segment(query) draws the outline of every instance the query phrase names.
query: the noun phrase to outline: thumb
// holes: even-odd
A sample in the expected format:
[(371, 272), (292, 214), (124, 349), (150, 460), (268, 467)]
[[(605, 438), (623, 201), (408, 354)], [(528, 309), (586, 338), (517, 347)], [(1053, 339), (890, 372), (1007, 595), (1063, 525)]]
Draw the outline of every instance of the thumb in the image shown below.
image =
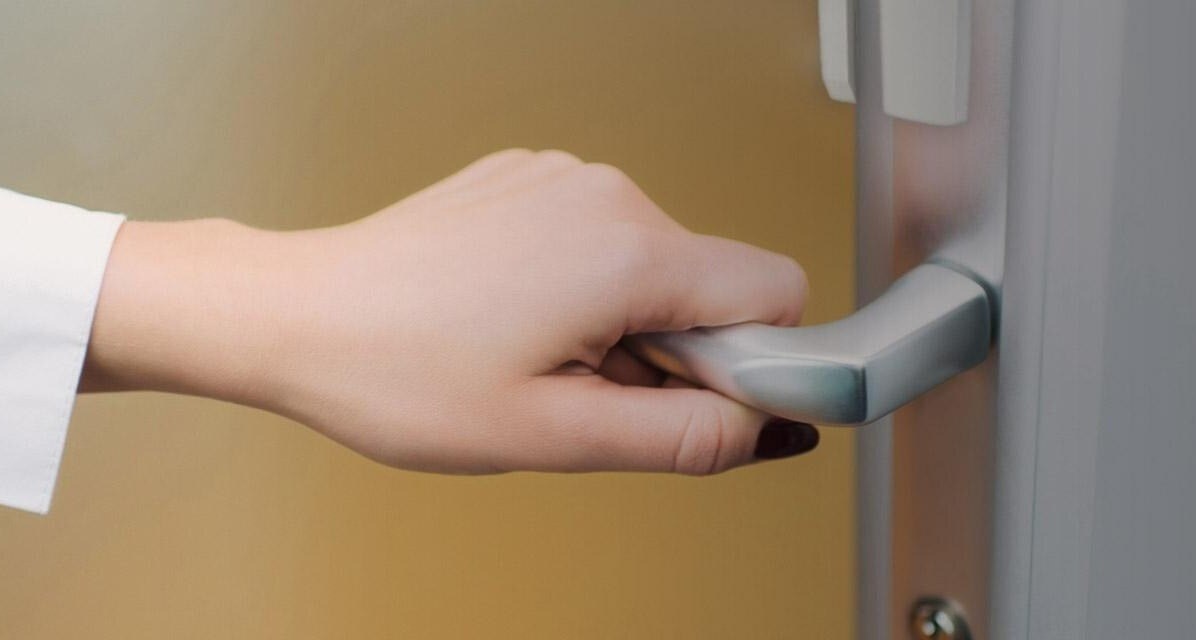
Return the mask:
[(525, 460), (512, 460), (519, 468), (561, 471), (627, 470), (673, 472), (691, 475), (708, 475), (763, 459), (789, 457), (814, 449), (820, 437), (811, 425), (781, 420), (769, 420), (768, 416), (709, 390), (690, 388), (666, 388), (623, 386), (596, 375), (560, 375), (540, 377), (529, 391), (534, 422), (539, 426), (540, 446), (534, 451), (512, 452)]

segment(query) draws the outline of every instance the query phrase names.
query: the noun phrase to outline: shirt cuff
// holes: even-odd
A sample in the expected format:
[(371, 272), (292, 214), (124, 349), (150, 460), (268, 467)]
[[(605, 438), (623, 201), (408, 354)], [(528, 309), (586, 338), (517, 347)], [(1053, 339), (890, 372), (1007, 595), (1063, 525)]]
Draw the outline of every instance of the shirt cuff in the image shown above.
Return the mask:
[(89, 211), (0, 189), (0, 504), (42, 514), (49, 509), (108, 255), (124, 215)]

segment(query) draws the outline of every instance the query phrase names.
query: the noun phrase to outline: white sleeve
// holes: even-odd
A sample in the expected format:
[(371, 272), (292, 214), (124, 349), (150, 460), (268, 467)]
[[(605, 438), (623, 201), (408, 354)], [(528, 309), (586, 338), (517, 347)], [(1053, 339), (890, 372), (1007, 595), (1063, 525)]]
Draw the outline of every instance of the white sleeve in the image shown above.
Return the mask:
[(0, 504), (43, 514), (49, 509), (102, 280), (111, 246), (124, 215), (93, 212), (0, 189)]

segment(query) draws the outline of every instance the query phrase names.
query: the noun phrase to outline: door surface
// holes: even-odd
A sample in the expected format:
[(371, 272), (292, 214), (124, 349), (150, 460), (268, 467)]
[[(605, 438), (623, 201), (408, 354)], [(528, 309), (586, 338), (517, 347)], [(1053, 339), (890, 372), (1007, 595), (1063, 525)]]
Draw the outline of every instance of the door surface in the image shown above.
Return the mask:
[(943, 385), (860, 434), (860, 634), (861, 638), (935, 637), (933, 627), (910, 628), (911, 612), (921, 597), (936, 597), (970, 626), (971, 637), (1011, 639), (1191, 637), (1196, 626), (1196, 463), (1196, 423), (1192, 376), (1196, 363), (1196, 252), (1189, 246), (1196, 235), (1196, 54), (1190, 33), (1196, 25), (1196, 5), (1182, 0), (1074, 2), (1065, 0), (972, 2), (970, 108), (965, 124), (931, 128), (887, 114), (881, 93), (886, 62), (880, 46), (886, 0), (860, 0), (857, 13), (858, 171), (860, 290), (865, 301), (899, 274), (979, 219), (1004, 221), (996, 264), (1000, 306), (999, 333), (990, 362)]
[(1196, 4), (1183, 0), (1156, 0), (1149, 2), (1024, 2), (1019, 4), (1013, 147), (1014, 151), (1005, 324), (1008, 338), (1003, 350), (996, 463), (992, 638), (1062, 638), (1191, 637), (1196, 629), (1196, 474), (1196, 384), (1196, 253), (1190, 245), (1196, 234), (1196, 52), (1190, 32), (1196, 25)]

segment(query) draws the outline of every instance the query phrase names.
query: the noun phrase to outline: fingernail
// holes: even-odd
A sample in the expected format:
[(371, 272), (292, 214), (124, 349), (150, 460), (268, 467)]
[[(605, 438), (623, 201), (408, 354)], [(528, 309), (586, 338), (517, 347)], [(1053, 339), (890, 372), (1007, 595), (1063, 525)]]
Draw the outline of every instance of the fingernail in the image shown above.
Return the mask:
[(794, 456), (807, 452), (815, 448), (819, 442), (819, 432), (811, 425), (779, 418), (775, 418), (766, 423), (759, 434), (754, 454), (757, 459), (776, 459)]

